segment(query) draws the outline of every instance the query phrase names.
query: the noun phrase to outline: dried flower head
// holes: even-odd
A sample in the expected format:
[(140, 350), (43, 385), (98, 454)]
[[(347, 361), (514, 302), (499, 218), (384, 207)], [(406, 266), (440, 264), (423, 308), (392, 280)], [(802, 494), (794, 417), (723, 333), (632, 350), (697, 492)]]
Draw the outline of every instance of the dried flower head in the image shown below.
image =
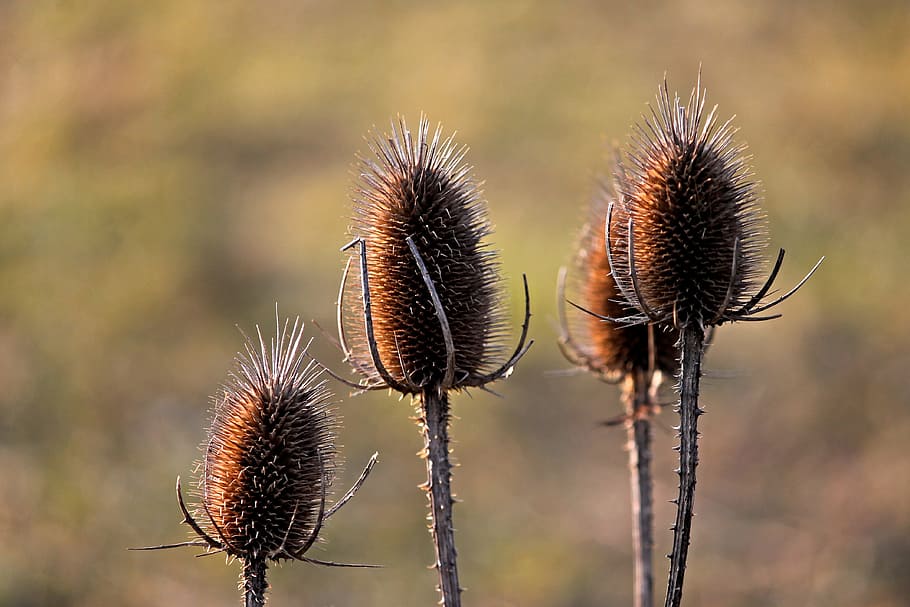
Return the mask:
[(658, 411), (657, 392), (664, 376), (674, 374), (678, 369), (676, 343), (680, 333), (672, 327), (659, 327), (653, 324), (624, 324), (615, 320), (625, 314), (629, 307), (614, 279), (607, 254), (605, 220), (613, 193), (603, 184), (589, 208), (589, 216), (580, 236), (575, 262), (575, 291), (580, 294), (582, 305), (573, 304), (586, 313), (577, 320), (575, 333), (581, 336), (580, 342), (573, 339), (565, 313), (566, 268), (560, 270), (557, 292), (557, 307), (560, 325), (559, 345), (566, 358), (576, 366), (586, 369), (608, 382), (621, 382), (621, 398), (625, 413), (602, 423), (608, 426), (623, 424), (627, 430), (633, 523), (634, 581), (634, 606), (649, 607), (652, 603), (653, 584), (652, 561), (653, 537), (653, 503), (651, 473), (651, 416)]
[(336, 465), (335, 430), (337, 424), (331, 405), (331, 396), (316, 364), (304, 362), (305, 350), (301, 349), (302, 325), (296, 323), (289, 332), (286, 324), (279, 339), (273, 339), (268, 352), (260, 332), (258, 348), (250, 341), (217, 402), (199, 483), (207, 535), (221, 538), (226, 552), (239, 558), (294, 558), (306, 547), (319, 523), (325, 495), (333, 483)]
[(589, 208), (588, 219), (581, 232), (574, 262), (575, 290), (580, 295), (582, 308), (589, 313), (582, 314), (580, 326), (576, 326), (576, 333), (581, 336), (579, 342), (572, 337), (564, 314), (565, 272), (561, 272), (558, 293), (558, 306), (561, 326), (560, 345), (564, 353), (570, 361), (595, 373), (607, 381), (618, 381), (625, 375), (639, 371), (658, 371), (664, 374), (673, 374), (677, 370), (676, 347), (679, 332), (669, 327), (662, 328), (639, 325), (628, 326), (606, 319), (623, 317), (629, 308), (612, 275), (606, 250), (605, 219), (611, 194), (606, 186), (602, 186)]
[(759, 287), (762, 253), (766, 242), (764, 218), (758, 209), (756, 187), (744, 156), (745, 146), (735, 143), (731, 120), (719, 125), (714, 110), (704, 116), (705, 97), (699, 81), (685, 106), (675, 94), (671, 100), (666, 80), (658, 92), (657, 109), (636, 132), (626, 166), (619, 165), (616, 175), (619, 202), (610, 205), (607, 214), (607, 251), (611, 270), (634, 315), (620, 320), (630, 323), (671, 324), (680, 331), (679, 412), (679, 488), (666, 602), (669, 607), (680, 606), (691, 533), (698, 454), (699, 383), (707, 329), (729, 321), (769, 319), (757, 315), (787, 299), (800, 288), (820, 264), (821, 260), (795, 288), (771, 302), (763, 302), (779, 271), (785, 253), (782, 249), (767, 280)]
[(328, 510), (325, 501), (338, 468), (335, 444), (336, 419), (326, 382), (320, 378), (322, 370), (314, 360), (305, 364), (306, 348), (301, 348), (304, 327), (297, 319), (291, 328), (286, 320), (268, 349), (257, 326), (258, 344), (248, 339), (220, 396), (215, 398), (214, 418), (207, 441), (198, 488), (200, 503), (192, 515), (183, 500), (179, 476), (177, 480), (178, 506), (196, 538), (186, 542), (143, 548), (152, 550), (196, 545), (243, 561), (242, 586), (249, 605), (264, 605), (267, 562), (294, 559), (322, 565), (364, 567), (320, 560), (304, 555), (318, 539), (323, 523), (355, 494), (376, 462), (376, 453), (352, 488)]
[(733, 141), (736, 130), (729, 121), (718, 125), (715, 110), (704, 116), (705, 96), (698, 83), (685, 106), (675, 94), (671, 99), (666, 80), (657, 97), (657, 109), (637, 129), (627, 160), (616, 172), (619, 203), (613, 206), (609, 228), (611, 260), (619, 286), (628, 301), (650, 320), (681, 327), (691, 322), (709, 326), (733, 319), (749, 302), (762, 266), (761, 254), (766, 242), (764, 219), (757, 205), (756, 187), (744, 153), (746, 147)]
[(389, 137), (377, 137), (370, 145), (374, 158), (361, 160), (361, 176), (354, 202), (353, 241), (342, 250), (359, 245), (360, 300), (352, 299), (357, 328), (352, 350), (346, 339), (342, 309), (351, 259), (345, 269), (338, 301), (339, 343), (347, 358), (365, 379), (353, 386), (362, 390), (389, 388), (403, 394), (415, 395), (427, 466), (427, 489), (441, 593), (446, 607), (459, 607), (461, 588), (458, 581), (452, 512), (448, 435), (449, 411), (448, 393), (452, 390), (479, 387), (509, 374), (524, 352), (530, 314), (528, 290), (525, 280), (525, 319), (518, 345), (510, 358), (496, 369), (491, 370), (502, 349), (504, 310), (499, 292), (498, 263), (484, 241), (491, 231), (477, 186), (463, 160), (467, 148), (456, 146), (451, 136), (443, 140), (440, 126), (430, 139), (428, 120), (421, 118), (415, 138), (401, 118)]
[(358, 319), (364, 314), (366, 322), (355, 323), (354, 349), (349, 349), (340, 325), (341, 343), (357, 369), (374, 381), (404, 393), (418, 393), (430, 386), (445, 389), (479, 386), (506, 373), (518, 358), (514, 355), (503, 369), (490, 372), (501, 351), (505, 328), (497, 261), (485, 241), (491, 230), (485, 214), (485, 204), (464, 158), (467, 148), (457, 146), (451, 137), (443, 139), (440, 125), (429, 138), (429, 122), (422, 116), (415, 138), (402, 118), (389, 137), (377, 137), (369, 144), (374, 157), (361, 159), (360, 183), (355, 193), (352, 232), (361, 249), (361, 298), (352, 306)]

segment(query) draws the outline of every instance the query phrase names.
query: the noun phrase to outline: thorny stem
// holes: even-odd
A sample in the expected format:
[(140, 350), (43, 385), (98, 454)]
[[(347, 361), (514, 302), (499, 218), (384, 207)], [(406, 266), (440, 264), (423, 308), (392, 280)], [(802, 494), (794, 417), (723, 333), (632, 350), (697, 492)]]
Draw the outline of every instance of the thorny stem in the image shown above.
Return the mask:
[(679, 444), (679, 488), (676, 521), (672, 529), (674, 534), (665, 607), (679, 607), (681, 603), (683, 583), (690, 540), (696, 480), (695, 470), (698, 463), (697, 441), (698, 437), (697, 425), (698, 417), (704, 412), (698, 406), (699, 381), (701, 373), (701, 362), (705, 336), (704, 330), (698, 323), (692, 322), (682, 328), (680, 335), (680, 348), (681, 360), (679, 392), (680, 396), (679, 412), (680, 416)]
[(420, 398), (419, 424), (424, 438), (424, 455), (427, 466), (427, 483), (425, 487), (428, 493), (432, 521), (430, 527), (435, 546), (435, 567), (438, 571), (443, 603), (444, 607), (460, 607), (460, 598), (461, 588), (458, 581), (452, 512), (453, 500), (450, 488), (451, 472), (448, 439), (449, 405), (447, 393), (436, 388), (428, 388), (421, 393)]
[(627, 375), (622, 388), (622, 397), (626, 410), (626, 425), (628, 440), (631, 498), (633, 522), (634, 578), (633, 587), (634, 607), (653, 607), (653, 485), (651, 473), (651, 429), (650, 418), (655, 401), (650, 374), (646, 371), (637, 371)]
[(266, 562), (264, 558), (250, 558), (243, 561), (242, 578), (242, 584), (245, 600), (245, 607), (264, 607), (265, 603), (265, 593), (268, 586), (266, 579)]

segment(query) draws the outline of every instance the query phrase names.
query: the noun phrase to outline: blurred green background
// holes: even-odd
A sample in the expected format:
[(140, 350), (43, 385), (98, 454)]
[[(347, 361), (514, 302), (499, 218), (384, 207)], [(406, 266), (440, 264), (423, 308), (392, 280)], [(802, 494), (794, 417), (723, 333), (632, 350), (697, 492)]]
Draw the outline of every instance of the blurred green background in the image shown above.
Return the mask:
[[(910, 212), (910, 10), (906, 2), (567, 2), (427, 3), (33, 1), (0, 3), (0, 605), (237, 605), (236, 563), (226, 568), (223, 557), (194, 559), (192, 550), (134, 554), (125, 548), (184, 539), (173, 494), (174, 477), (191, 475), (209, 417), (209, 399), (226, 375), (245, 329), (271, 324), (275, 309), (332, 327), (356, 152), (365, 150), (364, 135), (401, 112), (414, 124), (422, 110), (472, 148), (468, 157), (485, 189), (517, 326), (522, 271), (530, 278), (535, 346), (510, 379), (497, 385), (502, 400), (480, 393), (455, 400), (456, 524), (465, 604), (476, 607), (629, 605), (631, 581), (630, 521), (624, 431), (595, 424), (620, 412), (616, 389), (586, 377), (547, 374), (566, 367), (555, 347), (554, 286), (614, 141), (622, 143), (667, 73), (671, 87), (688, 94), (701, 63), (709, 102), (736, 118), (762, 184), (773, 246), (789, 251), (779, 285), (793, 285), (822, 253), (828, 262), (775, 322), (722, 327), (708, 356), (699, 489), (686, 601), (690, 605), (900, 606), (910, 597), (910, 386), (910, 282), (906, 278)], [(323, 569), (295, 562), (271, 572), (273, 605), (428, 605), (436, 603), (424, 495), (415, 487), (425, 476), (410, 405), (382, 392), (350, 399), (338, 385), (347, 486), (374, 449), (381, 461), (359, 496), (327, 526), (323, 558), (383, 563), (379, 571)], [(673, 412), (665, 410), (656, 429), (657, 556), (668, 552), (674, 491)], [(310, 323), (316, 355), (341, 372), (340, 356)], [(662, 595), (667, 562), (660, 556), (655, 570)]]

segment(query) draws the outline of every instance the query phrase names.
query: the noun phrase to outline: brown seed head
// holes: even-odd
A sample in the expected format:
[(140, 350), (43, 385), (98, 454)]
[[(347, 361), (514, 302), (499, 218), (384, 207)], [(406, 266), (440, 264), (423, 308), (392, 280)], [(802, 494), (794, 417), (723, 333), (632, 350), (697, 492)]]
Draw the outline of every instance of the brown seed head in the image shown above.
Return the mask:
[(619, 200), (613, 211), (610, 238), (614, 272), (625, 298), (647, 318), (681, 327), (693, 322), (705, 326), (723, 323), (723, 316), (746, 304), (762, 269), (761, 254), (766, 243), (763, 215), (758, 210), (756, 189), (744, 152), (746, 147), (733, 141), (735, 130), (729, 121), (718, 125), (714, 110), (704, 116), (704, 95), (699, 82), (684, 106), (676, 95), (671, 99), (666, 81), (657, 95), (657, 110), (636, 130), (626, 164), (617, 168), (616, 177)]
[[(584, 308), (601, 316), (620, 318), (628, 313), (629, 305), (625, 301), (612, 276), (605, 245), (605, 221), (608, 203), (611, 196), (606, 187), (603, 187), (590, 206), (589, 218), (582, 231), (575, 263), (579, 283), (578, 290), (582, 298)], [(632, 372), (650, 370), (650, 361), (648, 327), (643, 325), (626, 326), (603, 320), (590, 314), (584, 314), (581, 334), (588, 359), (605, 375), (619, 377)], [(671, 328), (655, 327), (653, 335), (655, 351), (654, 358), (654, 370), (669, 374), (675, 373), (677, 368), (675, 344), (679, 333)]]
[(334, 445), (336, 422), (330, 403), (331, 397), (314, 362), (304, 364), (305, 348), (301, 349), (302, 325), (296, 322), (288, 333), (288, 322), (267, 351), (260, 332), (257, 345), (249, 339), (221, 396), (217, 397), (214, 418), (206, 448), (199, 488), (203, 506), (197, 512), (197, 520), (206, 522), (208, 536), (221, 540), (227, 554), (248, 561), (275, 560), (293, 558), (305, 547), (317, 523), (321, 499), (334, 478), (336, 453)]
[[(432, 298), (407, 241), (409, 236), (416, 246), (437, 291), (450, 328), (455, 354), (454, 388), (459, 388), (459, 381), (486, 370), (500, 351), (504, 320), (499, 293), (499, 279), (495, 257), (483, 241), (491, 230), (485, 215), (485, 204), (468, 167), (462, 162), (467, 148), (457, 147), (452, 138), (442, 139), (440, 126), (428, 139), (428, 120), (421, 118), (417, 133), (413, 135), (402, 118), (388, 137), (376, 137), (370, 145), (374, 158), (361, 160), (360, 181), (354, 197), (353, 236), (363, 239), (366, 247), (374, 333), (381, 361), (396, 380), (410, 386), (442, 386), (447, 366), (446, 344)], [(349, 323), (359, 331), (354, 340), (354, 361), (360, 369), (372, 369), (358, 303), (350, 307), (358, 321)]]

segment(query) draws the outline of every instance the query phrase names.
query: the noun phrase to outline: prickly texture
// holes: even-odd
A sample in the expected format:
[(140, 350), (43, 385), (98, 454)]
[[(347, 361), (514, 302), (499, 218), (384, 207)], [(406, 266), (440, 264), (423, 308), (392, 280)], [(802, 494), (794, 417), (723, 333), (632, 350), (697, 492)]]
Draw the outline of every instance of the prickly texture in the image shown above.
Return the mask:
[(266, 592), (268, 588), (268, 584), (266, 580), (266, 574), (267, 568), (265, 559), (248, 559), (243, 562), (243, 568), (241, 576), (241, 588), (244, 598), (244, 607), (263, 607), (266, 603)]
[[(588, 221), (582, 231), (576, 259), (576, 274), (581, 282), (578, 286), (585, 308), (599, 315), (614, 318), (620, 318), (628, 315), (630, 305), (626, 303), (612, 275), (605, 246), (605, 222), (610, 194), (604, 186), (596, 199), (591, 204)], [(599, 319), (589, 314), (584, 314), (582, 331), (584, 347), (589, 358), (604, 370), (620, 376), (638, 371), (648, 371), (650, 364), (648, 327), (643, 325), (625, 326)], [(676, 344), (679, 332), (670, 327), (653, 327), (653, 337), (655, 349), (654, 369), (667, 374), (674, 374), (678, 368)]]
[[(376, 137), (371, 144), (372, 158), (361, 159), (360, 182), (354, 197), (353, 235), (365, 240), (375, 337), (382, 362), (394, 378), (406, 384), (427, 387), (441, 384), (446, 370), (446, 347), (440, 323), (429, 292), (406, 240), (411, 236), (435, 286), (449, 324), (455, 348), (455, 387), (460, 378), (484, 373), (501, 351), (504, 318), (499, 295), (498, 263), (483, 241), (491, 230), (485, 215), (485, 204), (467, 166), (462, 162), (467, 148), (457, 147), (451, 137), (442, 140), (440, 127), (428, 138), (428, 120), (421, 118), (417, 133), (412, 134), (402, 118), (388, 137)], [(358, 303), (351, 307), (358, 322), (349, 323), (359, 333), (354, 340), (354, 359), (360, 368), (372, 369)]]
[[(657, 109), (638, 127), (625, 163), (615, 171), (619, 197), (610, 226), (613, 263), (620, 289), (633, 306), (653, 320), (681, 327), (694, 322), (703, 326), (719, 324), (747, 302), (762, 269), (761, 254), (766, 243), (764, 220), (757, 206), (756, 186), (744, 155), (745, 147), (734, 142), (735, 129), (728, 122), (718, 125), (714, 110), (704, 116), (704, 95), (699, 83), (685, 106), (676, 95), (671, 98), (665, 81), (657, 96)], [(636, 293), (633, 275), (637, 276), (640, 298)]]
[(199, 488), (204, 506), (197, 510), (197, 520), (207, 523), (207, 534), (222, 541), (228, 554), (248, 562), (294, 558), (305, 546), (315, 527), (322, 498), (334, 478), (336, 453), (334, 443), (336, 423), (325, 382), (319, 379), (320, 371), (312, 362), (304, 364), (305, 353), (301, 348), (302, 326), (295, 323), (288, 333), (288, 323), (267, 349), (260, 333), (257, 345), (250, 340), (216, 403), (214, 419), (206, 448)]
[(681, 374), (678, 389), (680, 397), (679, 411), (680, 415), (679, 434), (679, 468), (677, 472), (679, 478), (676, 519), (673, 528), (673, 544), (671, 553), (665, 607), (677, 607), (681, 605), (694, 510), (696, 471), (699, 461), (697, 419), (705, 412), (698, 405), (699, 387), (704, 346), (704, 331), (699, 327), (690, 324), (682, 332), (680, 343), (681, 359)]
[(656, 387), (646, 371), (637, 371), (626, 375), (622, 389), (622, 398), (627, 416), (626, 425), (628, 442), (631, 500), (633, 519), (633, 544), (634, 562), (633, 607), (653, 607), (653, 548), (654, 542), (653, 519), (653, 484), (651, 471), (652, 453), (651, 445), (652, 439), (651, 422), (647, 416), (641, 417), (638, 412), (654, 409)]
[[(653, 607), (653, 484), (651, 478), (651, 416), (655, 410), (656, 393), (662, 374), (675, 373), (678, 368), (676, 342), (679, 332), (672, 327), (637, 324), (630, 325), (603, 320), (586, 313), (582, 318), (583, 325), (580, 360), (590, 369), (608, 380), (622, 380), (622, 397), (625, 407), (628, 442), (633, 535), (634, 568), (633, 607)], [(606, 223), (612, 192), (604, 185), (590, 207), (588, 222), (583, 229), (576, 259), (576, 275), (580, 276), (578, 289), (583, 298), (585, 308), (599, 315), (614, 318), (625, 318), (632, 307), (624, 298), (613, 277), (606, 248)]]
[(461, 591), (457, 567), (457, 554), (454, 538), (455, 529), (452, 517), (454, 501), (451, 490), (451, 465), (449, 461), (449, 405), (447, 393), (432, 390), (420, 395), (417, 417), (424, 440), (424, 448), (421, 454), (427, 461), (427, 482), (425, 486), (428, 496), (430, 512), (430, 522), (429, 529), (433, 538), (436, 552), (435, 566), (438, 570), (441, 592), (444, 606), (460, 606)]

